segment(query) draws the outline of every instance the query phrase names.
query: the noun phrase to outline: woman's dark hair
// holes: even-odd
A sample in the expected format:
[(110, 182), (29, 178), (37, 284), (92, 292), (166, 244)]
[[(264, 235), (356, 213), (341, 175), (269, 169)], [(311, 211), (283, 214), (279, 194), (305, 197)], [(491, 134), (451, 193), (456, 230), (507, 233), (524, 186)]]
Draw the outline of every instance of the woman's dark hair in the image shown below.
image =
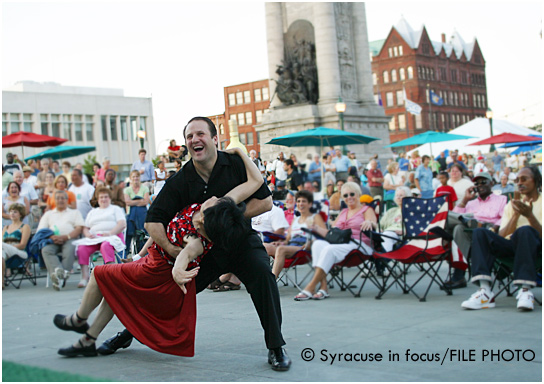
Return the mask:
[(100, 168), (101, 170), (101, 165), (98, 163), (94, 163), (93, 166), (97, 166), (99, 170)]
[(533, 165), (525, 167), (521, 168), (523, 169), (527, 169), (532, 173), (535, 184), (536, 189), (540, 192), (542, 191), (542, 176), (540, 171), (537, 166)]
[(242, 242), (248, 235), (251, 230), (248, 220), (244, 217), (245, 205), (242, 203), (240, 207), (236, 205), (234, 201), (228, 197), (223, 197), (218, 200), (216, 204), (204, 211), (204, 227), (207, 235), (214, 245), (214, 246), (228, 252), (232, 249), (240, 246)]
[(430, 156), (426, 155), (423, 156), (421, 162), (422, 160), (422, 164), (426, 159), (430, 159)]
[(180, 168), (182, 165), (182, 160), (178, 159), (175, 159), (174, 162), (179, 164)]
[(450, 168), (450, 170), (455, 167), (456, 168), (462, 173), (462, 176), (466, 176), (467, 174), (466, 170), (459, 164), (457, 163), (453, 163)]
[(298, 200), (299, 197), (305, 198), (310, 204), (312, 204), (314, 199), (313, 198), (313, 193), (309, 191), (305, 190), (301, 190), (301, 191), (296, 192), (295, 197), (295, 203), (297, 199)]
[(12, 181), (8, 183), (6, 190), (9, 193), (10, 186), (13, 184), (15, 184), (17, 187), (19, 194), (21, 191), (21, 187), (17, 182), (13, 181)]

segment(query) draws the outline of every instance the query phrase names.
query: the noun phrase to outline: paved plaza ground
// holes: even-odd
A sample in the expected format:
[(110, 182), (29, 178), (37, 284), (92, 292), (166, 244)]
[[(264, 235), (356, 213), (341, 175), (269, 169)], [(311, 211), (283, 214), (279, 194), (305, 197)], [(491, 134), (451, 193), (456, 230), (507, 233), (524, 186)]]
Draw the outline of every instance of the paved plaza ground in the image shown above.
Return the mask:
[[(198, 313), (195, 357), (185, 358), (158, 353), (137, 342), (127, 349), (108, 357), (78, 358), (69, 359), (57, 355), (57, 350), (76, 341), (79, 334), (58, 330), (52, 323), (53, 316), (58, 313), (69, 314), (74, 312), (81, 300), (83, 290), (76, 287), (80, 276), (76, 275), (69, 280), (65, 289), (59, 293), (45, 287), (45, 279), (40, 279), (36, 287), (25, 281), (19, 290), (9, 287), (2, 293), (2, 360), (116, 381), (373, 381), (542, 381), (542, 307), (537, 306), (534, 312), (524, 313), (516, 311), (516, 298), (500, 295), (495, 309), (476, 311), (461, 310), (460, 305), (474, 290), (473, 286), (458, 290), (450, 297), (436, 287), (431, 289), (426, 302), (420, 302), (412, 295), (405, 295), (397, 289), (386, 294), (382, 300), (374, 300), (378, 289), (367, 285), (358, 299), (336, 288), (331, 290), (331, 298), (321, 301), (296, 302), (292, 299), (297, 292), (292, 286), (280, 286), (283, 314), (283, 332), (293, 364), (289, 372), (274, 372), (269, 367), (260, 323), (246, 290), (221, 293), (206, 291), (198, 295)], [(124, 328), (115, 317), (99, 338), (99, 343)], [(381, 353), (382, 361), (345, 361), (368, 357), (369, 353), (375, 358)], [(541, 289), (536, 289), (536, 297), (541, 298)]]

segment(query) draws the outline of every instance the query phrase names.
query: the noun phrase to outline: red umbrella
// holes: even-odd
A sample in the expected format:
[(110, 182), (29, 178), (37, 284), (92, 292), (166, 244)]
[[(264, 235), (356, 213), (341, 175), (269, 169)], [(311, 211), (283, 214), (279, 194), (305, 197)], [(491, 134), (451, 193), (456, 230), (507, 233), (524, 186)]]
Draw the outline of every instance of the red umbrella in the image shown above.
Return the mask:
[(528, 136), (520, 135), (509, 133), (504, 133), (479, 141), (467, 145), (483, 145), (498, 144), (516, 142), (521, 142), (534, 141), (539, 139), (532, 136)]
[[(12, 147), (21, 146), (36, 147), (57, 146), (69, 140), (66, 139), (23, 131), (21, 131), (2, 137), (2, 147)], [(23, 159), (24, 157), (24, 148), (23, 150)]]

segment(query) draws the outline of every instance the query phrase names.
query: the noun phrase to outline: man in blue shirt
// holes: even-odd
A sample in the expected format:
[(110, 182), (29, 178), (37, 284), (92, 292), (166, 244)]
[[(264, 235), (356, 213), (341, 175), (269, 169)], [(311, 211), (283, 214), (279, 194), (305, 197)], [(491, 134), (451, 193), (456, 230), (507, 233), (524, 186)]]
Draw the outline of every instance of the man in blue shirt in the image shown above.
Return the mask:
[(347, 156), (343, 155), (340, 149), (336, 149), (336, 155), (332, 160), (333, 164), (335, 165), (336, 171), (336, 180), (342, 179), (345, 180), (347, 179), (349, 167), (351, 166), (351, 162)]
[(151, 161), (145, 159), (146, 154), (146, 150), (142, 148), (138, 151), (139, 160), (134, 162), (132, 166), (131, 171), (136, 170), (140, 172), (141, 182), (146, 184), (151, 191), (152, 180), (155, 180), (155, 174), (153, 164)]
[(453, 162), (448, 164), (448, 171), (450, 170), (454, 163), (455, 164), (459, 164), (465, 171), (469, 171), (467, 167), (462, 161), (458, 160), (458, 153), (454, 151), (453, 150), (450, 154), (451, 158), (452, 158)]
[(499, 155), (497, 150), (495, 150), (494, 153), (494, 155), (491, 160), (492, 160), (493, 164), (493, 172), (494, 170), (493, 176), (498, 177), (499, 174), (501, 170), (501, 166), (503, 161), (503, 157)]
[(317, 155), (314, 155), (314, 161), (309, 165), (308, 174), (308, 180), (312, 182), (317, 181), (321, 186), (321, 172), (322, 164), (321, 164), (319, 155), (315, 154)]
[(429, 166), (430, 158), (427, 154), (422, 157), (422, 163), (417, 169), (415, 173), (415, 182), (416, 186), (421, 192), (421, 198), (432, 198), (434, 190), (432, 186), (432, 181), (433, 177), (432, 172)]

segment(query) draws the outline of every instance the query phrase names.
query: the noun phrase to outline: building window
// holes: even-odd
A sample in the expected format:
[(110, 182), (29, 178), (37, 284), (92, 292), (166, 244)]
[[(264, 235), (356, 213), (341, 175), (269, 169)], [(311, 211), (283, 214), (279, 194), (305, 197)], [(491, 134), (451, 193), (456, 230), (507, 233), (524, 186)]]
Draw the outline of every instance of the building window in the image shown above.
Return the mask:
[(251, 98), (250, 91), (248, 90), (243, 92), (244, 98), (244, 103), (247, 104), (251, 103)]
[(398, 47), (394, 47), (393, 50), (394, 56), (397, 57), (398, 55)]
[(6, 136), (8, 133), (8, 126), (7, 117), (7, 113), (2, 113), (2, 136)]
[(41, 134), (45, 135), (49, 135), (49, 128), (48, 115), (46, 114), (41, 114), (40, 116)]
[(393, 57), (393, 51), (392, 47), (389, 47), (388, 50), (389, 57)]
[(380, 105), (380, 95), (378, 94), (374, 94), (375, 101), (377, 105)]
[(255, 102), (260, 102), (262, 100), (261, 95), (261, 89), (254, 89), (254, 96)]
[(428, 43), (423, 43), (422, 46), (422, 50), (423, 54), (429, 55), (430, 52), (430, 48)]
[(26, 132), (32, 132), (33, 123), (32, 122), (32, 114), (25, 113), (24, 115), (23, 113), (23, 130)]
[(238, 113), (237, 115), (238, 121), (238, 123), (241, 127), (241, 125), (245, 125), (246, 124), (244, 116), (244, 113)]
[(224, 124), (221, 123), (219, 126), (219, 131), (221, 135), (224, 135), (225, 131), (224, 133)]
[(400, 91), (396, 91), (397, 105), (403, 105), (404, 103), (403, 91), (399, 90)]
[(451, 78), (451, 82), (452, 82), (456, 83), (457, 81), (457, 70), (453, 69), (451, 71), (450, 69)]
[(132, 138), (133, 141), (137, 141), (138, 140), (137, 133), (138, 128), (137, 121), (137, 117), (133, 116), (131, 116), (130, 119)]
[(372, 73), (373, 85), (377, 85), (378, 83), (378, 81), (376, 73)]
[(117, 129), (117, 116), (110, 116), (110, 127), (111, 139), (112, 141), (116, 141), (118, 140)]
[(396, 82), (397, 80), (397, 71), (394, 69), (392, 69), (391, 72), (391, 80), (392, 82)]
[(255, 113), (256, 117), (256, 121), (257, 123), (261, 123), (262, 119), (263, 113), (261, 110), (256, 110)]
[(229, 106), (234, 106), (236, 104), (235, 95), (236, 94), (230, 93), (228, 95), (228, 100)]
[(147, 140), (147, 136), (146, 125), (146, 117), (140, 117), (140, 130), (142, 130), (146, 133), (145, 137), (146, 137), (144, 140)]
[(243, 93), (241, 92), (236, 92), (236, 104), (243, 104)]
[(245, 118), (246, 124), (250, 125), (253, 124), (252, 116), (252, 112), (246, 112), (245, 114)]
[(52, 130), (52, 136), (57, 137), (61, 137), (60, 132), (60, 115), (56, 114), (52, 114), (51, 117), (52, 122), (51, 126)]
[(107, 116), (102, 115), (101, 118), (101, 123), (102, 139), (103, 141), (107, 141), (108, 140), (107, 129)]
[(86, 115), (85, 117), (85, 121), (86, 137), (87, 141), (94, 141), (93, 126), (93, 116), (91, 115)]
[(399, 77), (401, 81), (405, 80), (405, 70), (404, 68), (400, 68), (399, 71)]
[(410, 65), (407, 69), (407, 73), (408, 79), (413, 79), (413, 67), (411, 66)]
[(268, 100), (269, 98), (269, 89), (268, 87), (264, 87), (263, 89), (262, 87), (262, 99), (264, 100)]
[(446, 68), (439, 68), (440, 72), (440, 80), (445, 81), (447, 81), (447, 75)]
[(20, 124), (19, 119), (20, 121), (20, 116), (19, 114), (11, 113), (10, 116), (10, 133), (15, 133), (20, 131)]
[(389, 75), (388, 71), (383, 71), (383, 82), (385, 83), (389, 83)]
[(389, 123), (389, 130), (391, 131), (395, 131), (396, 129), (395, 118), (394, 114), (391, 118), (391, 119)]
[(245, 133), (241, 133), (240, 135), (239, 133), (239, 138), (240, 142), (244, 145), (246, 145), (246, 135)]
[(422, 116), (421, 114), (419, 115), (414, 115), (415, 119), (415, 129), (421, 129), (423, 128), (422, 121)]
[(402, 56), (403, 54), (403, 46), (398, 46), (399, 55)]
[(389, 107), (394, 105), (393, 96), (393, 92), (387, 92), (386, 95), (386, 105)]
[(120, 128), (121, 140), (124, 141), (128, 141), (128, 127), (127, 116), (121, 116), (120, 119)]
[(259, 144), (261, 143), (260, 132), (256, 132), (257, 138), (257, 143)]
[(399, 114), (398, 117), (399, 130), (405, 130), (406, 128), (406, 121), (405, 114)]
[(253, 132), (247, 132), (246, 135), (246, 142), (248, 146), (250, 146), (254, 145), (254, 139)]
[(70, 141), (72, 140), (71, 129), (71, 123), (63, 123), (63, 137), (69, 140)]

